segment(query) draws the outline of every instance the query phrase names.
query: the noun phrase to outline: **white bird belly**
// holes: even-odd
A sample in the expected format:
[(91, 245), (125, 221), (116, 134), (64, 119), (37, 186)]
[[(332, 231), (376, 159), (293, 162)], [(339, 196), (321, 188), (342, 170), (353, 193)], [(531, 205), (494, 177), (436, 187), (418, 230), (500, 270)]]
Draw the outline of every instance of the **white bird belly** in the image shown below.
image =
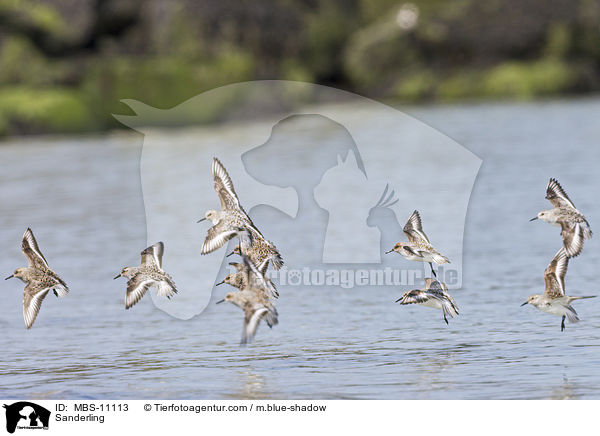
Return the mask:
[(423, 257), (415, 255), (411, 253), (401, 253), (403, 257), (407, 259), (407, 260), (425, 262), (430, 262)]
[(557, 227), (561, 227), (556, 218), (557, 217), (551, 217), (545, 216), (547, 217), (541, 217), (540, 219), (545, 222)]
[(556, 302), (549, 305), (546, 304), (536, 307), (540, 310), (546, 313), (554, 315), (562, 316), (566, 316), (568, 309), (564, 306), (561, 304)]
[(431, 298), (426, 301), (427, 302), (422, 303), (418, 303), (421, 305), (425, 307), (427, 307), (441, 310), (442, 308), (441, 303), (437, 300)]
[(421, 261), (426, 262), (433, 262), (437, 263), (432, 254), (428, 253), (423, 253), (423, 256), (421, 257)]

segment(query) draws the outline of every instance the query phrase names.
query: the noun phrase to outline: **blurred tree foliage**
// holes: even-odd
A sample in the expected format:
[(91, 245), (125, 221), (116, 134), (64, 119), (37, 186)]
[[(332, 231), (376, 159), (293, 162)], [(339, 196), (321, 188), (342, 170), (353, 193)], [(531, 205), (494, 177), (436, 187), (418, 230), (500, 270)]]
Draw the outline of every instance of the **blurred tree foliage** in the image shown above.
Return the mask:
[(259, 79), (282, 79), (307, 81), (339, 87), (373, 97), (411, 101), (430, 101), (475, 98), (533, 98), (541, 96), (593, 92), (600, 88), (600, 0), (413, 0), (409, 2), (383, 0), (0, 0), (0, 134), (102, 130), (119, 125), (109, 114), (128, 111), (119, 103), (119, 99), (136, 99), (161, 108), (171, 107), (201, 92), (230, 83)]

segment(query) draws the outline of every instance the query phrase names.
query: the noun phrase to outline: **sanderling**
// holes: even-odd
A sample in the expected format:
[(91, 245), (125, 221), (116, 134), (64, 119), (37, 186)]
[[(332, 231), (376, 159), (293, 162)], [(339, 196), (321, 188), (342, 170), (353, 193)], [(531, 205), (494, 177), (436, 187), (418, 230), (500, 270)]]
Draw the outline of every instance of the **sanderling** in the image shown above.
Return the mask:
[(439, 253), (431, 244), (428, 238), (423, 231), (420, 215), (416, 209), (409, 218), (403, 230), (408, 239), (408, 242), (399, 242), (395, 244), (394, 248), (385, 253), (397, 252), (407, 259), (415, 261), (425, 262), (429, 263), (433, 275), (437, 276), (433, 268), (432, 263), (441, 264), (450, 263), (449, 259)]
[(427, 307), (441, 309), (443, 314), (444, 320), (448, 324), (447, 316), (453, 317), (458, 315), (458, 308), (452, 297), (447, 292), (447, 288), (446, 284), (431, 278), (425, 278), (425, 287), (420, 290), (412, 290), (405, 292), (403, 296), (396, 301), (403, 305), (412, 304), (418, 304)]
[(278, 299), (279, 294), (275, 286), (269, 278), (265, 276), (266, 271), (259, 270), (263, 276), (268, 286), (266, 287), (263, 286), (263, 278), (259, 278), (254, 274), (250, 273), (245, 263), (233, 263), (233, 262), (228, 265), (230, 265), (236, 268), (237, 272), (229, 274), (220, 282), (214, 285), (218, 286), (222, 284), (227, 284), (240, 290), (241, 290), (249, 286), (247, 282), (248, 279), (253, 280), (251, 286), (255, 288), (264, 289), (269, 298)]
[(553, 225), (561, 227), (561, 233), (565, 250), (568, 257), (574, 257), (580, 254), (583, 248), (584, 240), (592, 237), (592, 232), (588, 222), (584, 216), (578, 211), (562, 187), (556, 179), (551, 178), (547, 186), (546, 193), (546, 197), (552, 204), (555, 208), (539, 212), (537, 216), (529, 221), (540, 219)]
[(283, 263), (280, 255), (275, 246), (264, 238), (240, 204), (239, 199), (234, 189), (233, 183), (225, 168), (217, 158), (213, 158), (211, 169), (214, 181), (214, 186), (221, 203), (221, 211), (211, 210), (206, 212), (205, 217), (198, 221), (210, 220), (214, 225), (209, 230), (201, 250), (201, 254), (207, 254), (221, 247), (230, 239), (234, 237), (239, 237), (242, 250), (244, 254), (255, 246), (253, 256), (262, 256), (261, 262), (268, 258), (277, 270)]
[[(244, 312), (244, 324), (241, 344), (245, 344), (252, 340), (256, 332), (260, 320), (264, 318), (270, 328), (278, 323), (278, 313), (273, 303), (271, 302), (265, 289), (269, 287), (268, 282), (262, 274), (252, 263), (248, 256), (242, 255), (245, 266), (238, 272), (244, 272), (247, 276), (242, 282), (245, 286), (238, 291), (229, 293), (222, 300), (215, 302), (218, 304), (227, 301), (241, 308)], [(253, 285), (258, 283), (259, 287)], [(256, 277), (249, 277), (252, 275)]]
[(284, 263), (279, 252), (273, 243), (259, 236), (252, 238), (250, 245), (242, 240), (242, 249), (239, 244), (235, 246), (233, 251), (226, 256), (228, 257), (234, 254), (240, 255), (243, 253), (248, 255), (252, 261), (261, 271), (265, 272), (270, 261), (275, 270), (279, 270), (283, 265)]
[(68, 288), (65, 282), (54, 272), (50, 269), (46, 260), (40, 250), (32, 231), (29, 227), (23, 235), (22, 244), (22, 250), (29, 263), (28, 267), (20, 268), (16, 269), (13, 274), (6, 278), (7, 280), (13, 277), (18, 278), (27, 284), (24, 290), (23, 307), (23, 312), (25, 323), (27, 329), (31, 328), (39, 312), (43, 300), (48, 292), (52, 290), (57, 297), (65, 297), (68, 293)]
[(125, 308), (128, 309), (137, 303), (145, 294), (150, 287), (157, 286), (157, 295), (161, 296), (165, 296), (170, 299), (174, 294), (178, 292), (172, 279), (162, 268), (162, 259), (164, 251), (164, 246), (163, 242), (158, 242), (147, 248), (141, 252), (141, 265), (137, 267), (126, 267), (113, 279), (116, 279), (122, 276), (128, 278), (125, 300)]
[(544, 272), (545, 290), (544, 294), (540, 295), (531, 295), (526, 302), (521, 305), (522, 306), (529, 304), (546, 313), (562, 316), (561, 327), (562, 332), (565, 328), (565, 318), (567, 318), (571, 324), (580, 321), (575, 310), (570, 304), (575, 300), (589, 298), (593, 298), (596, 296), (569, 296), (565, 295), (565, 289), (564, 280), (567, 270), (569, 258), (563, 246), (556, 254)]

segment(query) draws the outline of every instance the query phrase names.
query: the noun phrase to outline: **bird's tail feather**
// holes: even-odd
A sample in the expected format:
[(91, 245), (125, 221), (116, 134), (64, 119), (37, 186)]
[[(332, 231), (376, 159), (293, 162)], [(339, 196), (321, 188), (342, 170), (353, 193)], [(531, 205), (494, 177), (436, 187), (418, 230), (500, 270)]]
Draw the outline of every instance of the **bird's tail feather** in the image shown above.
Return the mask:
[(270, 328), (278, 324), (278, 314), (275, 308), (274, 308), (268, 312), (265, 316), (265, 320)]
[(170, 285), (165, 281), (159, 281), (157, 287), (157, 295), (160, 296), (172, 297), (175, 293), (177, 293), (176, 289)]
[(442, 310), (444, 314), (451, 317), (452, 318), (458, 315), (458, 311), (456, 306), (451, 302), (447, 302), (449, 303), (442, 304)]
[(280, 254), (278, 253), (271, 258), (271, 260), (272, 264), (275, 270), (279, 270), (284, 264), (283, 260)]
[(577, 323), (579, 320), (578, 316), (575, 310), (570, 306), (568, 306), (567, 309), (566, 315), (570, 323)]
[(272, 242), (268, 241), (269, 248), (268, 246), (269, 253), (268, 257), (270, 260), (274, 269), (279, 270), (284, 264), (283, 260), (281, 255), (274, 244)]
[(63, 297), (67, 296), (69, 290), (68, 289), (68, 288), (60, 284), (56, 286), (53, 289), (54, 292), (57, 297)]
[(441, 264), (450, 263), (450, 260), (446, 257), (438, 253), (434, 253), (432, 256), (433, 259), (436, 264)]

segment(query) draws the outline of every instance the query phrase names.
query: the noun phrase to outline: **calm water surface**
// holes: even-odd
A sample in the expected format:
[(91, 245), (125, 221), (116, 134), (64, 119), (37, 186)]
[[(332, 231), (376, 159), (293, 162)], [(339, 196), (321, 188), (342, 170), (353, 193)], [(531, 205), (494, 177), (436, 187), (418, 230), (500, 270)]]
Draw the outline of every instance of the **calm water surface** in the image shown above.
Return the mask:
[[(409, 108), (407, 112), (456, 140), (484, 160), (470, 200), (464, 236), (463, 289), (452, 291), (462, 314), (445, 326), (439, 313), (422, 307), (401, 307), (393, 303), (406, 289), (319, 289), (315, 287), (282, 293), (278, 303), (281, 324), (270, 331), (262, 325), (253, 344), (240, 348), (241, 312), (233, 306), (211, 304), (199, 317), (179, 321), (156, 308), (149, 297), (127, 312), (123, 308), (124, 282), (110, 280), (125, 264), (136, 264), (147, 240), (139, 170), (142, 136), (117, 134), (94, 138), (37, 138), (9, 141), (0, 148), (0, 200), (2, 204), (0, 238), (3, 249), (0, 271), (6, 276), (24, 263), (19, 241), (26, 226), (32, 226), (48, 262), (68, 282), (72, 293), (62, 301), (48, 295), (33, 330), (25, 331), (21, 314), (22, 283), (2, 280), (0, 398), (136, 399), (141, 398), (216, 399), (280, 398), (372, 399), (598, 399), (600, 388), (600, 298), (575, 304), (582, 321), (560, 333), (560, 319), (520, 305), (531, 292), (543, 289), (543, 271), (557, 248), (559, 230), (544, 223), (527, 221), (547, 205), (543, 193), (548, 177), (557, 177), (596, 230), (600, 224), (600, 206), (598, 202), (600, 147), (600, 100), (531, 103)], [(600, 255), (597, 236), (586, 243), (583, 254), (569, 265), (566, 288), (573, 294), (600, 294), (596, 278)]]

